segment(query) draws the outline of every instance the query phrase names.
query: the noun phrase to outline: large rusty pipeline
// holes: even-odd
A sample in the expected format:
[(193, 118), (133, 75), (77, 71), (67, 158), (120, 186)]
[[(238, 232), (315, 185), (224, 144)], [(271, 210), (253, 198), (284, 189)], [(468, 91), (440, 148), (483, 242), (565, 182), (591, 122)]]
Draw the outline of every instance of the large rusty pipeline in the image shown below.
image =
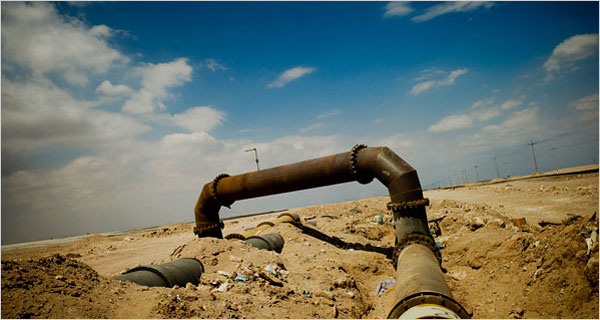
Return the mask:
[(439, 310), (449, 310), (448, 316), (469, 317), (464, 308), (454, 300), (445, 282), (440, 267), (441, 255), (429, 230), (425, 208), (429, 201), (424, 198), (416, 170), (387, 147), (367, 147), (363, 145), (356, 145), (352, 151), (234, 176), (222, 174), (204, 186), (194, 209), (196, 222), (194, 232), (199, 237), (223, 237), (221, 230), (223, 226), (218, 214), (221, 206), (229, 207), (234, 201), (355, 181), (364, 184), (371, 182), (374, 177), (387, 187), (391, 201), (387, 208), (393, 211), (396, 234), (397, 279), (396, 292), (396, 302), (389, 315), (393, 318), (411, 316), (417, 314), (427, 317), (441, 316)]

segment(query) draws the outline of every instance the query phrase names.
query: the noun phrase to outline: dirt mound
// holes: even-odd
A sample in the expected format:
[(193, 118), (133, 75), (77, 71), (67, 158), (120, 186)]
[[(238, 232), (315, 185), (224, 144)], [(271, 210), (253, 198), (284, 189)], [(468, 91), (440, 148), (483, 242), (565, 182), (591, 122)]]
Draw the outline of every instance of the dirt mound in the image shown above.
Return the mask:
[(97, 273), (88, 266), (77, 261), (57, 254), (53, 256), (35, 261), (29, 260), (25, 262), (9, 261), (2, 261), (2, 318), (20, 318), (49, 317), (54, 318), (75, 317), (102, 318), (106, 313), (106, 309), (93, 302), (97, 297), (91, 294), (101, 281)]
[(508, 219), (489, 207), (453, 202), (443, 202), (437, 207), (445, 216), (439, 223), (442, 235), (436, 239), (446, 247), (442, 251), (447, 271), (447, 280), (455, 296), (468, 303), (467, 307), (473, 311), (475, 318), (491, 317), (536, 318), (570, 317), (579, 318), (598, 318), (598, 245), (591, 247), (588, 255), (586, 239), (598, 232), (598, 222), (596, 216), (585, 218), (577, 216), (558, 224), (528, 226), (529, 232), (522, 232)]

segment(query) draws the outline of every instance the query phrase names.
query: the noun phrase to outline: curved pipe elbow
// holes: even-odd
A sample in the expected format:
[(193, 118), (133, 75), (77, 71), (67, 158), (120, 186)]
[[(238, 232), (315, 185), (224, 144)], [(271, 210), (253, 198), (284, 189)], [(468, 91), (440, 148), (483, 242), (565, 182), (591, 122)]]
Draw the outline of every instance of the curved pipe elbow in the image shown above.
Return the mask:
[(378, 147), (376, 148), (365, 148), (358, 153), (357, 162), (359, 170), (369, 174), (377, 179), (388, 188), (391, 201), (397, 203), (407, 201), (419, 200), (423, 198), (422, 190), (416, 170), (391, 150), (387, 147)]
[(195, 222), (194, 233), (200, 237), (210, 237), (223, 238), (221, 230), (222, 228), (222, 223), (219, 218), (219, 212), (221, 205), (211, 193), (212, 186), (214, 182), (211, 182), (204, 185), (194, 208)]

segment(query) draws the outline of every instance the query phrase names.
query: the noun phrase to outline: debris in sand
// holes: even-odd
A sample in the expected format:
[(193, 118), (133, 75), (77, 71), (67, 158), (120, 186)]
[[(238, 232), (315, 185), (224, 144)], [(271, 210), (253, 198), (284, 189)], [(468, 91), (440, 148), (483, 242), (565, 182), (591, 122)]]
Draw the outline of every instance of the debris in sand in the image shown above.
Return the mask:
[(380, 296), (385, 293), (396, 284), (396, 282), (395, 278), (391, 277), (389, 277), (389, 278), (381, 282), (376, 286), (375, 291), (376, 296)]
[(264, 267), (264, 271), (275, 276), (277, 276), (277, 272), (276, 272), (274, 267), (271, 265), (265, 265)]
[(585, 239), (585, 240), (587, 247), (587, 256), (589, 256), (592, 249), (593, 250), (594, 249), (598, 240), (598, 235), (596, 231), (595, 230), (591, 232), (590, 237)]
[(217, 288), (212, 291), (226, 292), (228, 289), (229, 280), (226, 280), (225, 282), (221, 284), (218, 288)]
[(236, 281), (242, 282), (246, 282), (247, 280), (247, 276), (244, 274), (237, 274), (235, 280)]
[(471, 219), (470, 218), (469, 224), (470, 230), (473, 231), (474, 231), (484, 226), (485, 224), (484, 220), (480, 217), (475, 217)]
[(216, 272), (220, 275), (222, 275), (226, 277), (230, 277), (232, 275), (228, 272), (219, 270), (219, 271)]
[(524, 218), (520, 218), (516, 219), (512, 219), (512, 222), (519, 232), (529, 232), (529, 228), (527, 224), (526, 223), (526, 219)]

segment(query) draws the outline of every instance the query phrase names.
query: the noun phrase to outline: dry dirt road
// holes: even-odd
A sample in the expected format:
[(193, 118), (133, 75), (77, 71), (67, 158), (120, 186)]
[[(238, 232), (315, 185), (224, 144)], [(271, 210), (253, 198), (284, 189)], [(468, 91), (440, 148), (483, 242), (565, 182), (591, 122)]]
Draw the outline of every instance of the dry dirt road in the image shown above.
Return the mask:
[[(359, 250), (344, 250), (309, 236), (290, 224), (281, 224), (267, 230), (281, 234), (286, 242), (281, 254), (254, 248), (238, 240), (196, 239), (192, 232), (192, 225), (183, 223), (112, 236), (94, 235), (75, 241), (32, 248), (2, 248), (2, 318), (385, 318), (393, 305), (393, 289), (378, 297), (375, 293), (376, 284), (396, 274), (392, 262), (384, 254)], [(431, 203), (427, 210), (430, 219), (438, 219), (439, 233), (435, 239), (443, 245), (442, 253), (446, 280), (456, 298), (477, 318), (598, 318), (598, 237), (590, 249), (586, 242), (598, 229), (598, 172), (512, 181), (425, 192)], [(311, 221), (317, 226), (308, 226), (348, 242), (391, 248), (394, 242), (394, 232), (386, 205), (388, 198), (381, 197), (288, 210), (299, 215), (304, 223)], [(181, 257), (195, 257), (204, 263), (205, 271), (197, 286), (189, 285), (184, 288), (149, 288), (109, 279), (136, 265), (167, 262)], [(227, 220), (223, 234), (236, 233), (277, 217), (280, 213)], [(254, 275), (266, 265), (272, 265), (277, 272), (273, 283)], [(525, 218), (527, 223), (521, 231), (512, 223), (515, 218)], [(246, 282), (233, 281), (237, 274), (247, 275)], [(227, 290), (223, 292), (214, 290), (227, 281)], [(384, 224), (377, 223), (379, 213), (384, 214)], [(229, 277), (217, 272), (226, 271)]]

